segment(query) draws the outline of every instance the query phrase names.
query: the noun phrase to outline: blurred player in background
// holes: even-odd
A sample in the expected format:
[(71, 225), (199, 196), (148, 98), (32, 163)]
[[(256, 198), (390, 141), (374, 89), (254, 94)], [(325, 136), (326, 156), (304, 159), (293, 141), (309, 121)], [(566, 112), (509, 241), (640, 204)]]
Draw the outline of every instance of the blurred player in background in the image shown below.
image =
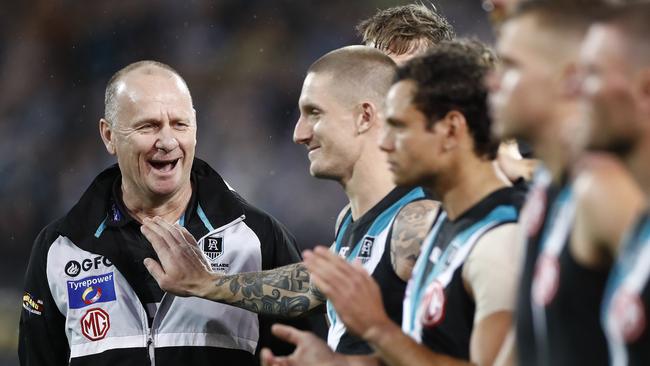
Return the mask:
[(519, 365), (606, 365), (608, 361), (604, 336), (599, 321), (599, 307), (608, 273), (619, 242), (639, 210), (640, 192), (625, 170), (613, 160), (602, 157), (588, 159), (578, 174), (573, 169), (584, 148), (584, 123), (580, 121), (578, 100), (569, 95), (567, 80), (577, 63), (579, 46), (592, 20), (583, 6), (555, 1), (530, 1), (520, 5), (501, 27), (498, 45), (501, 67), (490, 79), (492, 107), (495, 119), (495, 133), (504, 138), (518, 138), (529, 142), (545, 167), (536, 178), (522, 216), (522, 223), (527, 244), (519, 293), (516, 330)]
[[(639, 3), (611, 8), (605, 20), (592, 26), (582, 46), (580, 74), (580, 91), (584, 104), (585, 117), (591, 124), (589, 136), (589, 148), (607, 151), (619, 156), (643, 190), (645, 197), (642, 201), (647, 208), (647, 198), (650, 193), (650, 171), (648, 164), (650, 157), (650, 43), (648, 39), (650, 32), (650, 3)], [(609, 345), (612, 366), (638, 366), (650, 364), (650, 331), (648, 327), (650, 308), (650, 215), (646, 210), (627, 237), (609, 279), (602, 309), (602, 321)], [(619, 189), (606, 192), (618, 200), (624, 193)], [(607, 212), (612, 216), (611, 207), (606, 207)]]

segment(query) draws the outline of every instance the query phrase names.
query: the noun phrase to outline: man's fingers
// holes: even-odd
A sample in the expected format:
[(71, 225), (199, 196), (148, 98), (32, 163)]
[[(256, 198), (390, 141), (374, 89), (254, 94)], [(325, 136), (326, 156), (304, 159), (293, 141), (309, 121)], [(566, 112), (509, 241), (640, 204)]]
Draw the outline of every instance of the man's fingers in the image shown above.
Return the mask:
[(261, 364), (263, 366), (289, 366), (291, 365), (287, 357), (280, 357), (273, 355), (270, 349), (266, 348), (262, 348), (260, 356)]
[(190, 244), (194, 246), (197, 246), (197, 241), (187, 229), (183, 227), (179, 227), (181, 233), (186, 241)]
[(312, 252), (306, 251), (303, 253), (304, 261), (306, 267), (312, 275), (315, 274), (319, 276), (322, 281), (329, 282), (332, 286), (336, 286), (338, 287), (347, 285), (349, 283), (347, 279), (350, 274), (351, 270), (345, 260), (334, 255), (324, 255), (317, 250), (318, 248)]
[(274, 356), (270, 349), (266, 348), (263, 348), (260, 353), (261, 366), (272, 366), (273, 362)]
[(170, 251), (171, 249), (165, 240), (153, 226), (148, 219), (145, 219), (145, 223), (140, 227), (142, 233), (149, 242), (151, 243), (152, 247), (158, 256), (160, 260), (164, 263), (168, 263), (168, 259), (172, 255)]
[(165, 272), (157, 261), (151, 258), (145, 258), (143, 264), (144, 262), (144, 265), (148, 271), (154, 278), (159, 284), (164, 277), (165, 276)]
[(304, 332), (290, 326), (280, 324), (276, 324), (272, 326), (272, 333), (277, 337), (292, 344), (297, 345), (305, 338), (310, 334), (308, 332)]

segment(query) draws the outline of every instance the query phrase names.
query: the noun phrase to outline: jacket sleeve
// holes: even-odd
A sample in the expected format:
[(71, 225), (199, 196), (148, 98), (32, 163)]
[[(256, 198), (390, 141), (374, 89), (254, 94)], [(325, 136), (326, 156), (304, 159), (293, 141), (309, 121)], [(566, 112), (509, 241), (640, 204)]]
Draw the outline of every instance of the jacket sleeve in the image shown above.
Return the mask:
[(46, 228), (38, 236), (33, 246), (25, 278), (22, 302), (22, 309), (19, 327), (19, 354), (20, 364), (24, 366), (39, 365), (67, 365), (69, 360), (69, 348), (65, 332), (65, 317), (58, 309), (51, 294), (46, 271), (48, 250), (51, 244), (52, 235), (48, 235)]

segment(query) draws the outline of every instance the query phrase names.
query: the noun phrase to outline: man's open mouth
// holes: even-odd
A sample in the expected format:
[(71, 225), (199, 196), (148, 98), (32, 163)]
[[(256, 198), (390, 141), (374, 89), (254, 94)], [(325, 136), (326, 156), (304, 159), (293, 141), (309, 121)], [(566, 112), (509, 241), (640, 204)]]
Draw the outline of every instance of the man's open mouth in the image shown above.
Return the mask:
[(180, 159), (175, 159), (173, 160), (149, 160), (148, 162), (152, 167), (154, 169), (161, 172), (168, 172), (174, 169)]

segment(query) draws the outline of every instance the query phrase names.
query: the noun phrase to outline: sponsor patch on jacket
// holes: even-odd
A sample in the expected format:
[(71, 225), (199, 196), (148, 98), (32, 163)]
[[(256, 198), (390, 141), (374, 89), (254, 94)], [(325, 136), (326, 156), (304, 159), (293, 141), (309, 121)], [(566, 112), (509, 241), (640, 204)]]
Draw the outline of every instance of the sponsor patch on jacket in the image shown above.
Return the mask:
[(71, 281), (67, 281), (67, 287), (69, 304), (69, 308), (74, 309), (82, 308), (95, 303), (108, 302), (116, 300), (116, 297), (114, 285), (114, 275), (112, 271), (111, 273), (88, 277), (79, 280)]
[(43, 307), (43, 301), (38, 299), (34, 299), (30, 293), (25, 292), (23, 296), (22, 305), (25, 310), (36, 315), (42, 315)]
[(94, 308), (88, 310), (82, 317), (80, 320), (82, 334), (91, 341), (96, 341), (105, 338), (110, 328), (110, 318), (108, 313), (104, 310), (100, 308)]

